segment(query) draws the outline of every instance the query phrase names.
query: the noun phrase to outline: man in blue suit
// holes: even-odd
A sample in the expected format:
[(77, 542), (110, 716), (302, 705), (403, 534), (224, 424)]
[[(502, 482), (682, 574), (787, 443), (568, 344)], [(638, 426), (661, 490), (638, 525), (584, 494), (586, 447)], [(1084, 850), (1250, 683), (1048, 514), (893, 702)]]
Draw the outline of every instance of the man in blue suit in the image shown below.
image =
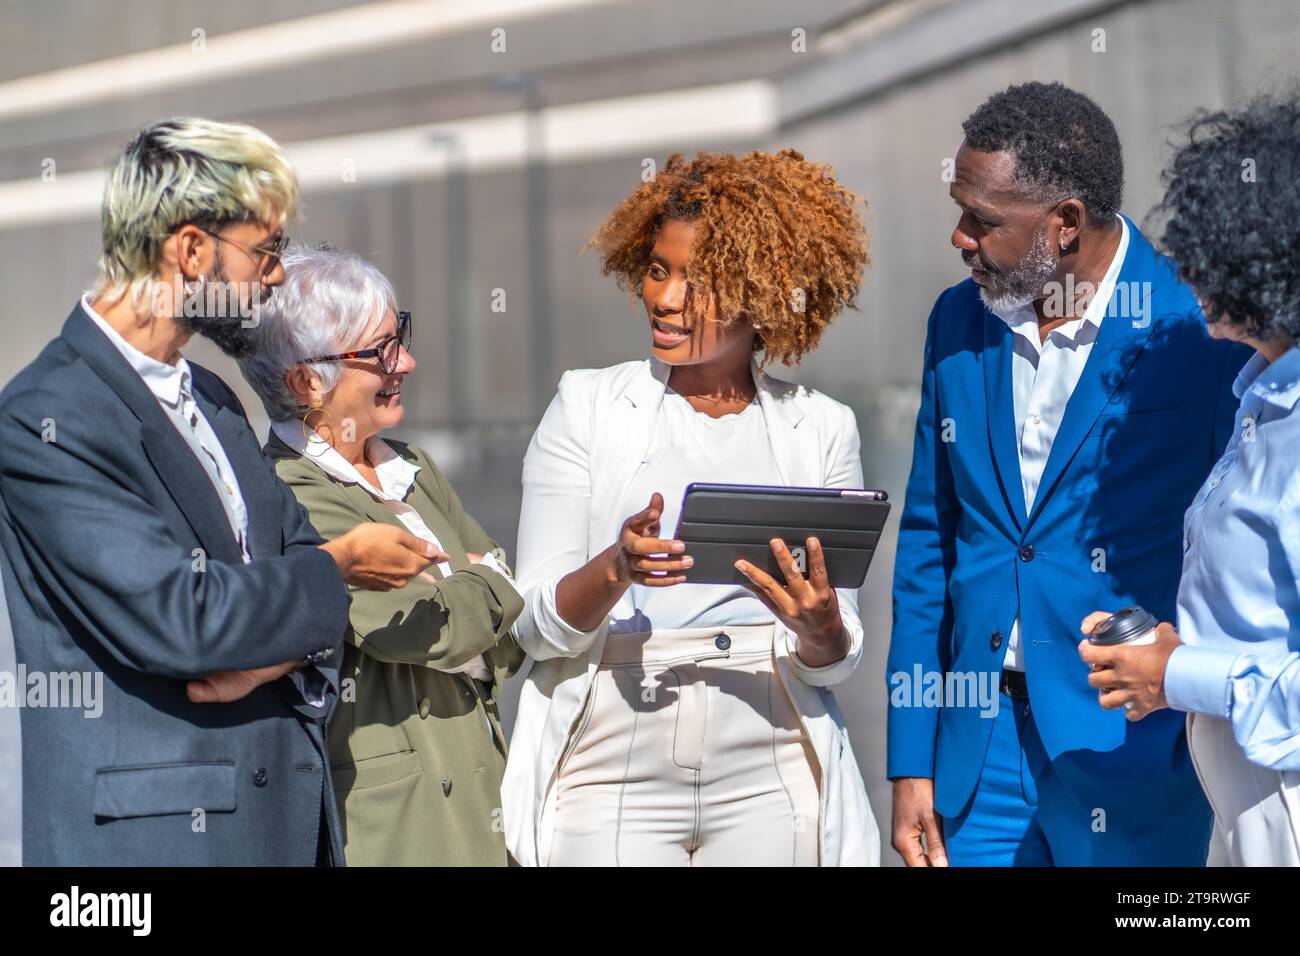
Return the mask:
[(894, 782), (893, 844), (910, 865), (1203, 865), (1212, 821), (1188, 756), (1182, 716), (1162, 711), (1138, 723), (1099, 708), (1076, 649), (1084, 616), (1097, 608), (1140, 604), (1163, 621), (1173, 615), (1181, 565), (1183, 512), (1229, 438), (1235, 407), (1231, 384), (1248, 350), (1209, 338), (1194, 295), (1119, 208), (1122, 190), (1121, 148), (1112, 122), (1091, 100), (1059, 84), (1026, 83), (994, 95), (966, 120), (949, 193), (961, 211), (952, 239), (972, 276), (941, 294), (929, 317), (912, 467), (898, 543), (889, 665), (888, 775)]

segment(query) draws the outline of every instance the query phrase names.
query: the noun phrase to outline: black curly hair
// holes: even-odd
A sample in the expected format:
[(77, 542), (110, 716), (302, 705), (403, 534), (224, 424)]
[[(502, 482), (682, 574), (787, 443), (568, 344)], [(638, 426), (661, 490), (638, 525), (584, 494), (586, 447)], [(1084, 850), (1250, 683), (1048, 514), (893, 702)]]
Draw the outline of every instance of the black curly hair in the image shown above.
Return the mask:
[(1161, 177), (1167, 193), (1152, 215), (1166, 217), (1162, 246), (1177, 263), (1181, 279), (1194, 287), (1210, 321), (1242, 326), (1247, 333), (1266, 340), (1279, 333), (1300, 339), (1300, 101), (1294, 93), (1282, 98), (1259, 97), (1239, 111), (1202, 111), (1186, 122), (1186, 141), (1176, 149)]
[(1026, 184), (1034, 199), (1048, 204), (1075, 197), (1082, 201), (1090, 217), (1099, 222), (1111, 220), (1120, 209), (1123, 187), (1123, 160), (1118, 134), (1110, 118), (1088, 97), (1059, 83), (1030, 82), (1010, 87), (989, 97), (962, 125), (967, 145), (982, 152), (1010, 151), (1015, 160), (1017, 181)]

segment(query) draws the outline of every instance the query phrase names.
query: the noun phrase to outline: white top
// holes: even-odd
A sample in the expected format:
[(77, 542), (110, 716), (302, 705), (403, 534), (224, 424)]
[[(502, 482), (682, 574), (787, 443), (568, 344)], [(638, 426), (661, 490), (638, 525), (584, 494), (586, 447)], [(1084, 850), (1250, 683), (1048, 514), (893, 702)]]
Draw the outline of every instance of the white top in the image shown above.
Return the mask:
[[(1122, 230), (1120, 243), (1083, 316), (1064, 323), (1050, 332), (1044, 341), (1040, 337), (1037, 317), (1032, 304), (1008, 314), (996, 313), (1013, 331), (1012, 379), (1014, 411), (1022, 486), (1027, 513), (1031, 510), (1044, 469), (1068, 402), (1079, 380), (1108, 308), (1129, 243), (1129, 229), (1122, 216), (1118, 216)], [(1017, 616), (1009, 638), (1003, 667), (1015, 670), (1024, 669)]]
[[(308, 427), (306, 436), (300, 421), (274, 421), (270, 428), (285, 444), (321, 469), (325, 474), (342, 483), (358, 485), (393, 513), (412, 534), (431, 543), (441, 552), (442, 545), (415, 508), (405, 501), (420, 470), (419, 466), (399, 455), (379, 436), (372, 436), (366, 441), (365, 452), (380, 482), (378, 489), (364, 478), (351, 463), (313, 430)], [(447, 672), (466, 673), (477, 680), (490, 681), (493, 677), (481, 654), (469, 661)], [(493, 555), (485, 554), (480, 563), (488, 565), (510, 581), (510, 573), (499, 564)], [(436, 565), (445, 577), (453, 573), (450, 563), (443, 561)]]
[[(761, 408), (756, 400), (740, 411), (715, 418), (694, 409), (687, 399), (669, 387), (666, 391), (648, 451), (623, 500), (623, 511), (627, 517), (645, 509), (656, 490), (664, 496), (664, 509), (660, 524), (660, 537), (669, 538), (675, 533), (686, 487), (693, 482), (781, 485)], [(753, 594), (740, 585), (685, 584), (666, 588), (632, 585), (614, 610), (611, 632), (642, 632), (655, 628), (678, 628), (771, 623), (774, 616)]]

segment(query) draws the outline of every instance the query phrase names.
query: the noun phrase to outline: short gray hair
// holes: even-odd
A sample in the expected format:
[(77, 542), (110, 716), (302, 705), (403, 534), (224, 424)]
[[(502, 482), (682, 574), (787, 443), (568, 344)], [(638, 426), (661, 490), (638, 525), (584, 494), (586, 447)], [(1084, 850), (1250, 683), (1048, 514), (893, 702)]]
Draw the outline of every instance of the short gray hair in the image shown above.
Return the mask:
[[(328, 249), (315, 250), (292, 246), (282, 259), (286, 279), (261, 308), (255, 333), (257, 347), (253, 354), (239, 362), (242, 375), (259, 396), (271, 421), (285, 421), (300, 417), (309, 410), (286, 386), (286, 373), (305, 358), (353, 350), (370, 324), (387, 310), (396, 310), (396, 297), (391, 282), (373, 265), (356, 255)], [(337, 385), (344, 368), (339, 362), (309, 364), (308, 368), (320, 378), (327, 392)]]

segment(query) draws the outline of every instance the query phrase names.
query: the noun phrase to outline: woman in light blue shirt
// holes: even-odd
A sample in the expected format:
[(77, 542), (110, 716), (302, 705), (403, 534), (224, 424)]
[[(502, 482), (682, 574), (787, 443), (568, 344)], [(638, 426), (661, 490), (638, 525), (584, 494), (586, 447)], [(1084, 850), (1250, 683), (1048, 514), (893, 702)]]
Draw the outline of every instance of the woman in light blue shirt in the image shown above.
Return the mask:
[[(1233, 386), (1240, 402), (1234, 435), (1184, 516), (1184, 558), (1176, 625), (1160, 624), (1155, 644), (1106, 648), (1080, 643), (1082, 659), (1095, 668), (1089, 679), (1105, 709), (1124, 707), (1134, 721), (1163, 706), (1188, 712), (1188, 746), (1216, 819), (1209, 864), (1300, 866), (1300, 347), (1300, 188), (1300, 101), (1257, 101), (1242, 112), (1205, 114), (1192, 121), (1188, 143), (1178, 150), (1165, 174), (1166, 248), (1178, 262), (1181, 277), (1196, 289), (1213, 335), (1236, 339), (1257, 349)], [(1085, 635), (1107, 615), (1098, 611), (1082, 623)]]

